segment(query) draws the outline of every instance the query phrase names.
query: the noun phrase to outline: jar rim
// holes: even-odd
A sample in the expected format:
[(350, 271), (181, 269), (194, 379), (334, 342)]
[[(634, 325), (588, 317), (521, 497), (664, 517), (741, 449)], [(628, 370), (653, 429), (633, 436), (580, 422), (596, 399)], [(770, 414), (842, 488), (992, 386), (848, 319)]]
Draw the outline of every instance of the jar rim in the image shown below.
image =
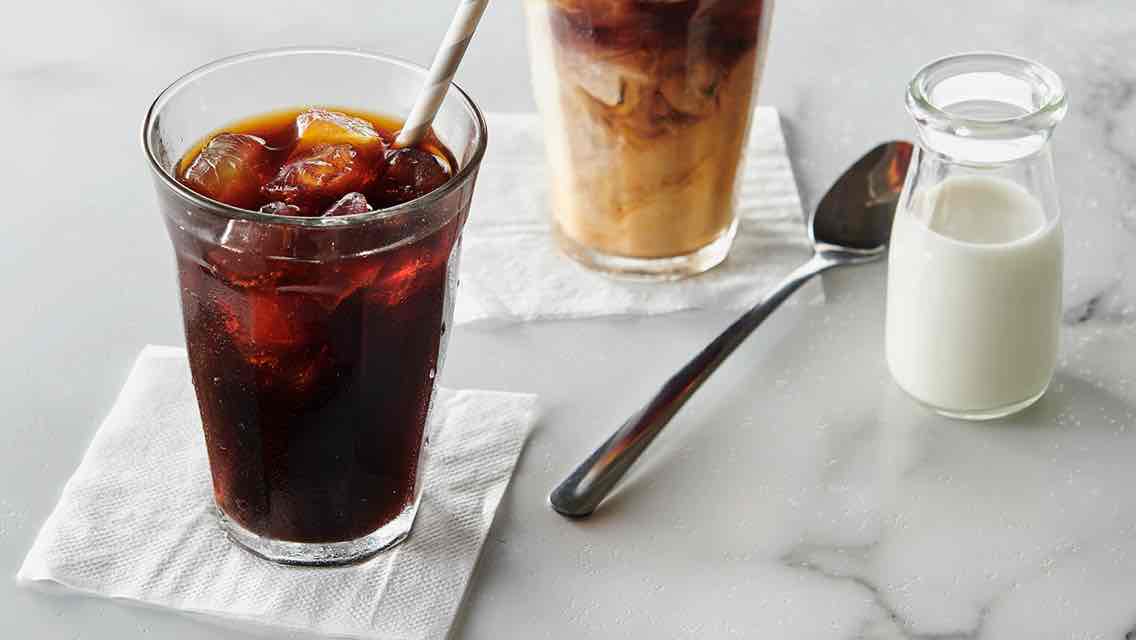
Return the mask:
[(475, 149), (469, 160), (443, 185), (427, 194), (401, 204), (356, 214), (326, 217), (307, 217), (270, 214), (236, 207), (199, 194), (181, 183), (160, 160), (153, 143), (161, 110), (180, 91), (212, 72), (250, 61), (296, 55), (339, 55), (365, 58), (406, 69), (426, 78), (430, 70), (415, 63), (396, 57), (355, 48), (325, 47), (279, 47), (251, 51), (218, 59), (196, 68), (178, 78), (158, 94), (148, 110), (142, 125), (142, 145), (153, 171), (166, 187), (195, 206), (229, 218), (243, 219), (256, 222), (320, 228), (339, 228), (356, 226), (394, 217), (400, 214), (420, 210), (444, 198), (467, 183), (476, 173), (487, 149), (487, 125), (483, 114), (468, 94), (455, 82), (449, 83), (473, 122)]
[[(1059, 75), (1048, 67), (1026, 58), (999, 52), (978, 51), (951, 55), (934, 60), (919, 69), (908, 84), (906, 102), (908, 110), (919, 123), (938, 129), (972, 137), (1013, 137), (1051, 130), (1061, 121), (1067, 110), (1067, 98), (1064, 84)], [(945, 80), (967, 74), (999, 73), (1016, 78), (1026, 83), (1042, 98), (1022, 114), (1005, 117), (978, 118), (950, 112), (932, 98), (934, 88)]]

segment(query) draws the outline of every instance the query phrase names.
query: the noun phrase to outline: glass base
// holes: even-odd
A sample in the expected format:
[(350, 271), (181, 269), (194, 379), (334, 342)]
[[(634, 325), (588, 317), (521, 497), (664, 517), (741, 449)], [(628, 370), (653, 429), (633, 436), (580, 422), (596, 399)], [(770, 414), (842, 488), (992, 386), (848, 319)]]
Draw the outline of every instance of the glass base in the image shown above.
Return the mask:
[(1024, 400), (999, 407), (989, 409), (966, 411), (961, 411), (946, 409), (932, 405), (915, 398), (921, 404), (938, 414), (949, 418), (970, 421), (987, 421), (1006, 417), (1019, 412), (1033, 405), (1046, 393), (1048, 385), (1038, 393)]
[(703, 273), (722, 263), (729, 253), (738, 229), (738, 222), (735, 218), (727, 230), (711, 243), (687, 255), (658, 258), (637, 258), (607, 254), (585, 246), (566, 235), (557, 223), (553, 221), (553, 233), (560, 249), (576, 262), (589, 269), (622, 279), (645, 281), (673, 281)]
[(283, 564), (313, 566), (333, 566), (362, 561), (379, 552), (395, 546), (405, 540), (410, 534), (417, 511), (420, 502), (416, 501), (390, 522), (368, 535), (354, 540), (326, 543), (309, 543), (278, 540), (263, 537), (245, 528), (224, 514), (221, 509), (217, 508), (220, 525), (230, 539), (260, 557)]

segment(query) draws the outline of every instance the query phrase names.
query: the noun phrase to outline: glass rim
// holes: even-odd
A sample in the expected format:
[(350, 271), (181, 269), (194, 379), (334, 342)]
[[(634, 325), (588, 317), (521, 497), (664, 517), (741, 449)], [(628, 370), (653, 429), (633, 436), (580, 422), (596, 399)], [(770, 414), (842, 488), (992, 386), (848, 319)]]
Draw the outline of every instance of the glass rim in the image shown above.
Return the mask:
[[(1009, 128), (1020, 131), (1043, 131), (1051, 129), (1064, 117), (1067, 106), (1067, 96), (1065, 86), (1059, 75), (1043, 64), (1020, 56), (994, 51), (974, 51), (946, 56), (930, 62), (918, 70), (907, 85), (907, 108), (916, 119), (937, 128), (948, 130), (965, 130), (969, 133), (988, 134), (1000, 133)], [(936, 104), (930, 97), (930, 89), (946, 78), (970, 72), (1000, 72), (1013, 75), (1045, 90), (1043, 103), (1020, 115), (1003, 118), (980, 119), (963, 116), (947, 111)]]
[(339, 228), (359, 225), (391, 218), (403, 213), (420, 210), (444, 198), (468, 182), (479, 167), (487, 148), (487, 125), (483, 114), (471, 97), (455, 82), (450, 82), (450, 88), (456, 92), (474, 123), (476, 148), (469, 161), (442, 186), (421, 197), (393, 206), (350, 215), (322, 217), (288, 216), (260, 212), (233, 206), (199, 194), (181, 183), (159, 160), (151, 142), (158, 115), (168, 102), (183, 89), (213, 72), (249, 61), (297, 55), (340, 55), (370, 59), (415, 72), (425, 80), (429, 69), (404, 59), (359, 48), (331, 47), (300, 47), (258, 49), (217, 59), (193, 69), (175, 80), (158, 94), (148, 109), (142, 125), (142, 144), (152, 170), (170, 190), (193, 204), (228, 218), (235, 218), (258, 222), (318, 228)]

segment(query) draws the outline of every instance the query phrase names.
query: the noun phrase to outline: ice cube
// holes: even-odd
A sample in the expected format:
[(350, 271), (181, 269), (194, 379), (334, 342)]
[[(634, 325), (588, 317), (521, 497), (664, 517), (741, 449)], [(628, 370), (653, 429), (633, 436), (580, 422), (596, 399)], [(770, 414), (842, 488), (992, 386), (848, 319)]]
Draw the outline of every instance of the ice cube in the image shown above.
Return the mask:
[(223, 247), (207, 250), (205, 261), (208, 270), (228, 286), (237, 289), (271, 286), (281, 278), (283, 272), (268, 259), (257, 254), (238, 251)]
[(286, 258), (311, 257), (305, 254), (314, 252), (316, 248), (309, 236), (304, 230), (291, 225), (257, 222), (235, 219), (229, 221), (218, 243), (223, 247), (234, 252), (245, 253), (272, 258)]
[(240, 320), (245, 330), (241, 336), (247, 340), (246, 347), (253, 350), (285, 346), (300, 346), (309, 340), (311, 332), (326, 315), (310, 296), (294, 294), (290, 295), (269, 290), (255, 290), (248, 292), (246, 312)]
[(319, 281), (314, 285), (307, 288), (307, 292), (320, 302), (327, 311), (333, 311), (349, 298), (359, 291), (372, 286), (376, 278), (383, 271), (384, 261), (372, 255), (352, 261), (345, 261), (331, 269), (321, 269)]
[(377, 276), (366, 291), (366, 296), (369, 301), (390, 306), (397, 306), (405, 302), (411, 295), (436, 283), (439, 278), (444, 278), (445, 271), (443, 267), (445, 256), (429, 248), (412, 246), (405, 248), (388, 257), (383, 269)]
[(614, 107), (623, 105), (625, 109), (633, 108), (626, 104), (633, 97), (638, 84), (642, 83), (647, 78), (632, 67), (625, 68), (615, 62), (597, 58), (589, 53), (569, 49), (562, 52), (561, 59), (563, 67), (560, 72), (570, 77), (577, 87), (608, 107)]
[[(234, 286), (228, 275), (217, 278), (205, 275), (203, 281), (208, 286), (199, 288), (213, 323), (210, 329), (218, 334), (211, 341), (232, 346), (256, 372), (256, 383), (263, 389), (287, 390), (306, 393), (319, 386), (334, 365), (327, 342), (330, 315), (320, 298), (289, 284), (290, 280), (306, 277), (312, 281), (323, 272), (316, 264), (265, 260), (249, 254), (238, 254), (219, 247), (214, 253), (236, 260), (260, 260), (262, 280), (250, 286)], [(288, 394), (282, 397), (301, 402), (311, 400)]]
[(449, 179), (449, 172), (433, 154), (417, 148), (403, 148), (386, 153), (387, 166), (380, 185), (386, 206), (406, 202), (426, 194), (441, 186)]
[(426, 267), (427, 261), (424, 257), (417, 257), (397, 265), (383, 273), (382, 281), (378, 283), (372, 298), (380, 298), (386, 305), (394, 306), (404, 301), (415, 288), (416, 280), (419, 272)]
[(214, 301), (222, 315), (224, 328), (243, 355), (249, 357), (270, 349), (291, 345), (299, 346), (309, 337), (310, 331), (326, 314), (306, 296), (295, 294), (282, 294), (270, 289), (255, 289), (218, 296)]
[(301, 211), (297, 206), (278, 201), (268, 203), (260, 207), (259, 211), (263, 213), (279, 215), (301, 216)]
[(270, 153), (265, 140), (255, 136), (244, 134), (223, 133), (212, 138), (184, 172), (181, 181), (198, 193), (233, 206), (249, 208), (255, 206), (260, 186), (263, 182), (270, 158)]
[(298, 115), (295, 122), (298, 140), (296, 150), (301, 151), (311, 148), (319, 144), (348, 144), (360, 150), (367, 150), (384, 145), (380, 135), (368, 121), (339, 112), (317, 109), (311, 109)]
[[(567, 24), (587, 33), (597, 29), (614, 29), (627, 26), (630, 21), (642, 13), (637, 3), (620, 0), (560, 0), (557, 4), (562, 20), (566, 20)], [(646, 0), (647, 4), (652, 4), (651, 0)], [(676, 0), (665, 0), (670, 3)]]
[(356, 192), (346, 194), (322, 214), (322, 217), (349, 215), (368, 212), (373, 209), (363, 194)]
[(708, 116), (718, 108), (719, 100), (718, 91), (724, 78), (725, 69), (708, 61), (695, 59), (685, 66), (669, 71), (659, 83), (659, 91), (672, 111), (691, 116)]
[(326, 330), (327, 313), (311, 296), (281, 293), (270, 289), (254, 289), (240, 292), (223, 291), (213, 299), (214, 308), (219, 312), (223, 330), (241, 355), (251, 364), (277, 383), (295, 384), (300, 387), (310, 386), (325, 363), (313, 351), (327, 348), (319, 340), (322, 331)]
[(206, 254), (206, 262), (211, 272), (233, 287), (242, 288), (274, 286), (296, 269), (302, 267), (304, 263), (296, 263), (294, 258), (310, 258), (319, 252), (310, 234), (294, 226), (235, 219), (229, 221), (219, 240), (218, 246), (209, 249)]
[(363, 190), (374, 181), (379, 168), (375, 162), (349, 144), (318, 144), (308, 150), (292, 154), (273, 179), (262, 187), (261, 192), (265, 197), (297, 206), (305, 214), (310, 214), (323, 208), (342, 194)]

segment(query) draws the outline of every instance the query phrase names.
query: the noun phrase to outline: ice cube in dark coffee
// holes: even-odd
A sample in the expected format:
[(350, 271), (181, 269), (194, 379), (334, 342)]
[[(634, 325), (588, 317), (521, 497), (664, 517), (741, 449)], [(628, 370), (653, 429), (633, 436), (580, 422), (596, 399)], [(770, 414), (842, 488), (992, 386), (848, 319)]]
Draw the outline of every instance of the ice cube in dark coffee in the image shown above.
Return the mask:
[(345, 195), (323, 213), (323, 216), (332, 216), (351, 215), (368, 212), (372, 209), (371, 205), (363, 194), (357, 192), (353, 192)]
[(321, 109), (310, 109), (299, 114), (295, 119), (296, 135), (296, 149), (301, 151), (317, 144), (347, 144), (361, 151), (381, 151), (385, 146), (385, 141), (373, 124), (367, 120), (340, 112)]
[(221, 133), (210, 139), (187, 167), (182, 176), (183, 182), (198, 193), (234, 206), (247, 208), (253, 207), (260, 197), (259, 192), (271, 160), (271, 153), (263, 139), (253, 135), (234, 133)]
[(409, 201), (435, 190), (449, 178), (448, 168), (443, 166), (438, 157), (426, 151), (414, 148), (394, 149), (387, 153), (385, 172), (379, 186), (382, 202), (389, 206)]
[(320, 143), (293, 154), (280, 168), (275, 177), (262, 188), (264, 196), (291, 204), (299, 208), (302, 213), (310, 214), (334, 201), (345, 193), (365, 190), (376, 180), (381, 166), (378, 159), (346, 143), (338, 144)]

